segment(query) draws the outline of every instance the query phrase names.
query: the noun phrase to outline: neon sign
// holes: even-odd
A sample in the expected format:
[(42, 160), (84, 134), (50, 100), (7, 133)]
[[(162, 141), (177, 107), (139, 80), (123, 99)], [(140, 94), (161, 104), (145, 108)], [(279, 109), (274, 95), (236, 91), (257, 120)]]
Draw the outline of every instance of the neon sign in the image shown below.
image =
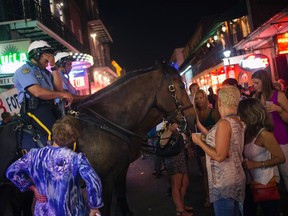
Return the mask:
[(240, 64), (239, 64), (241, 68), (249, 71), (250, 70), (261, 69), (267, 68), (269, 65), (269, 58), (266, 56), (262, 54), (252, 54), (243, 58), (243, 60), (241, 60)]
[(276, 37), (277, 46), (277, 50), (278, 54), (288, 54), (288, 33), (283, 33), (285, 34), (278, 34)]
[(26, 59), (27, 61), (27, 57), (26, 53), (11, 53), (4, 55), (0, 55), (1, 56), (0, 59), (0, 65), (3, 65), (11, 63), (25, 63)]

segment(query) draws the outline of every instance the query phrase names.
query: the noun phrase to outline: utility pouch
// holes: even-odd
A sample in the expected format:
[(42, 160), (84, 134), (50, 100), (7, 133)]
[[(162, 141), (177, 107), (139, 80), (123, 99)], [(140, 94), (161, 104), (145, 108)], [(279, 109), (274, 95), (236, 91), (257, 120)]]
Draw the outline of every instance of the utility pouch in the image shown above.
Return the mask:
[(28, 106), (29, 110), (36, 110), (39, 104), (39, 99), (36, 97), (29, 95), (31, 96), (28, 102)]

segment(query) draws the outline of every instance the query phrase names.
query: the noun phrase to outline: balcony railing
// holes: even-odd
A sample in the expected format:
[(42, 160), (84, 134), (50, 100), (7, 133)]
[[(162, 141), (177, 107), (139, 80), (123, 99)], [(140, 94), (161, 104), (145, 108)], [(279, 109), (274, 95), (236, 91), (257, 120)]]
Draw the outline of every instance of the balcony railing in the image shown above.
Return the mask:
[[(72, 31), (57, 17), (52, 15), (50, 8), (49, 1), (27, 0), (13, 0), (13, 4), (8, 2), (4, 3), (3, 13), (0, 17), (0, 22), (9, 23), (12, 21), (19, 22), (37, 21), (45, 26), (55, 33), (64, 40), (81, 52), (85, 52), (88, 48), (81, 44)], [(24, 36), (22, 32), (22, 37), (26, 38), (29, 37), (29, 34), (25, 35)], [(38, 39), (36, 34), (32, 39)]]

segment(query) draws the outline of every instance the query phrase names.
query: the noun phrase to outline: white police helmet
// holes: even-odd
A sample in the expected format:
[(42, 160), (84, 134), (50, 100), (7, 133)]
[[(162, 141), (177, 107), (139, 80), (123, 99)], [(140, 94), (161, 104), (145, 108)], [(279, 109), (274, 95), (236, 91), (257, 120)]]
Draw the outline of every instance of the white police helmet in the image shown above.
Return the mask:
[(34, 58), (35, 60), (39, 60), (41, 54), (46, 53), (54, 54), (54, 51), (49, 44), (45, 41), (41, 40), (37, 40), (37, 41), (32, 42), (28, 48), (28, 55), (29, 59)]
[(58, 67), (60, 66), (64, 67), (67, 61), (75, 61), (75, 58), (67, 52), (60, 52), (56, 54), (55, 58), (55, 62)]

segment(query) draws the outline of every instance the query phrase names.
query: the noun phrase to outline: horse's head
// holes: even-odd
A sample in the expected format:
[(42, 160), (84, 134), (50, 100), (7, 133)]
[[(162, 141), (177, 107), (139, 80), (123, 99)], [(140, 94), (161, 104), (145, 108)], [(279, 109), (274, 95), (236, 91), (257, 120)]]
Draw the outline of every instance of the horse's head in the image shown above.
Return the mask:
[(195, 127), (194, 128), (195, 122), (195, 113), (191, 102), (186, 91), (185, 85), (178, 71), (172, 67), (165, 64), (164, 63), (162, 67), (163, 71), (163, 74), (160, 86), (159, 85), (158, 91), (156, 95), (156, 106), (159, 111), (163, 113), (163, 117), (172, 122), (177, 122), (182, 130), (184, 131), (188, 125), (190, 131), (194, 131)]

